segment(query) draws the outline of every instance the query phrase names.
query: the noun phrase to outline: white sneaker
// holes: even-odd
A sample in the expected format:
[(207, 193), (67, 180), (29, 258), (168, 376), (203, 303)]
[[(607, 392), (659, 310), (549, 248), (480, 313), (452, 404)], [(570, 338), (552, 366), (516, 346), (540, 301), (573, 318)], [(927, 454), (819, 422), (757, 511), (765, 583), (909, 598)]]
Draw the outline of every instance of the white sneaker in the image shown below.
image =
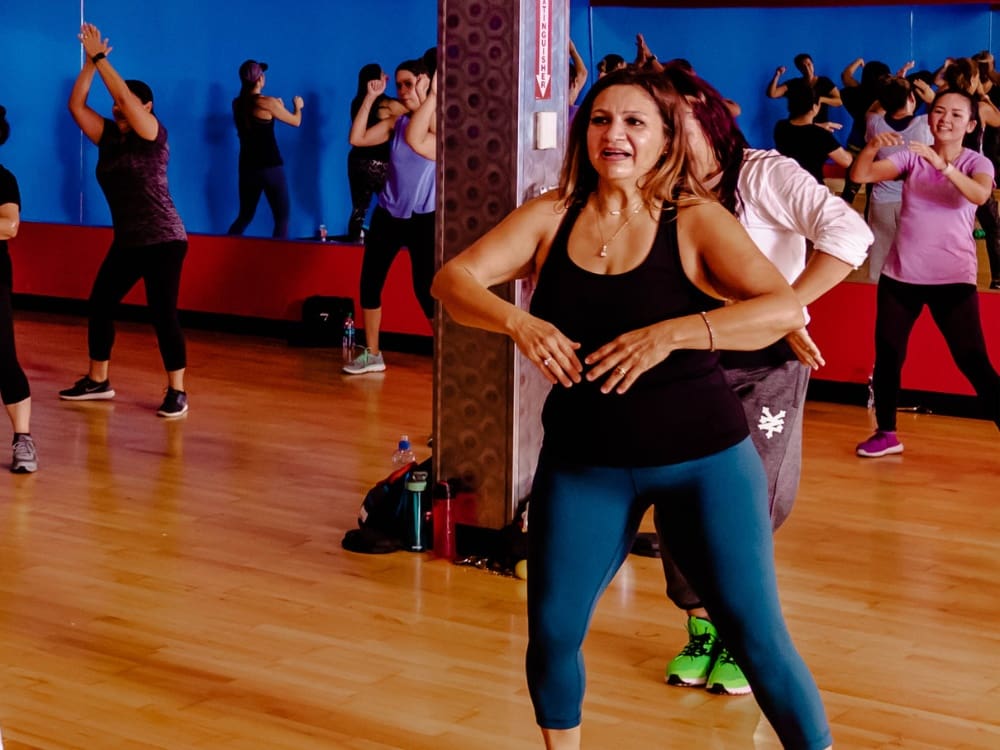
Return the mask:
[(347, 374), (356, 375), (374, 372), (384, 372), (386, 368), (382, 354), (374, 354), (366, 347), (355, 359), (348, 364), (343, 366), (342, 371)]

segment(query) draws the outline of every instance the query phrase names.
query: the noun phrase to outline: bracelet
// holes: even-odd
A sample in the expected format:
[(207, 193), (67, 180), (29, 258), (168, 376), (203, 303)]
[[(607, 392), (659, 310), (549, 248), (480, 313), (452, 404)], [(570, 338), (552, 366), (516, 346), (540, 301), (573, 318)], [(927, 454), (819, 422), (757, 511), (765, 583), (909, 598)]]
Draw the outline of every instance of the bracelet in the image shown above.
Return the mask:
[(103, 52), (98, 52), (90, 58), (93, 64), (97, 64), (101, 60), (106, 59), (106, 54)]
[(714, 330), (707, 316), (707, 312), (701, 310), (700, 314), (708, 330), (709, 342), (709, 352), (715, 352), (715, 339)]

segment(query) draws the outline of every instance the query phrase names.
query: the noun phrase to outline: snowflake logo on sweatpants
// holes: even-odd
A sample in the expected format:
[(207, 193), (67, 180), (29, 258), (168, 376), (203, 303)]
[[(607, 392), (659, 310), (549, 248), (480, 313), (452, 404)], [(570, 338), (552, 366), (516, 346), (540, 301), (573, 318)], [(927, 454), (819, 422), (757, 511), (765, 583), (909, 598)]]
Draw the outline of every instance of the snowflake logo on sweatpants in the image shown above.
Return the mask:
[(777, 414), (772, 415), (769, 407), (764, 406), (757, 426), (759, 430), (767, 433), (766, 436), (770, 440), (775, 432), (782, 433), (786, 414), (786, 410), (780, 410)]

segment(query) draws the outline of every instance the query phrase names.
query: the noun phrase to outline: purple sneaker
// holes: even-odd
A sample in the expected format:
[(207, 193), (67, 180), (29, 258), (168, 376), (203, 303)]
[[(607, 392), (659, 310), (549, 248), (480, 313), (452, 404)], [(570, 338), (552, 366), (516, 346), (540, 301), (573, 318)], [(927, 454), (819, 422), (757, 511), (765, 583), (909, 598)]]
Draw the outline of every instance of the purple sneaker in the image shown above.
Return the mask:
[(902, 453), (904, 448), (903, 444), (899, 442), (895, 432), (877, 430), (873, 435), (863, 442), (857, 445), (856, 454), (861, 457), (867, 457), (871, 458)]

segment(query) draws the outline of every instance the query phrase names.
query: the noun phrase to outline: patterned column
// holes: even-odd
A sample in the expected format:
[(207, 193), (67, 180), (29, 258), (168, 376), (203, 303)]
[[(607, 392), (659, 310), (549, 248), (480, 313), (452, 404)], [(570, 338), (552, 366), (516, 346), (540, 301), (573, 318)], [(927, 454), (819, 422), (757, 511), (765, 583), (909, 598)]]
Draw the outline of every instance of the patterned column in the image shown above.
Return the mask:
[[(439, 264), (457, 255), (521, 203), (557, 182), (565, 141), (568, 77), (568, 0), (439, 0), (439, 62), (437, 251)], [(509, 521), (518, 501), (528, 493), (541, 441), (540, 410), (549, 385), (517, 351), (507, 337), (459, 326), (443, 314), (435, 323), (434, 433), (435, 477), (460, 477), (476, 489), (479, 498), (477, 525), (497, 529)], [(535, 149), (535, 117), (538, 112), (555, 113), (558, 147), (542, 150)], [(502, 297), (526, 308), (531, 294), (525, 281), (503, 285), (495, 290)]]

